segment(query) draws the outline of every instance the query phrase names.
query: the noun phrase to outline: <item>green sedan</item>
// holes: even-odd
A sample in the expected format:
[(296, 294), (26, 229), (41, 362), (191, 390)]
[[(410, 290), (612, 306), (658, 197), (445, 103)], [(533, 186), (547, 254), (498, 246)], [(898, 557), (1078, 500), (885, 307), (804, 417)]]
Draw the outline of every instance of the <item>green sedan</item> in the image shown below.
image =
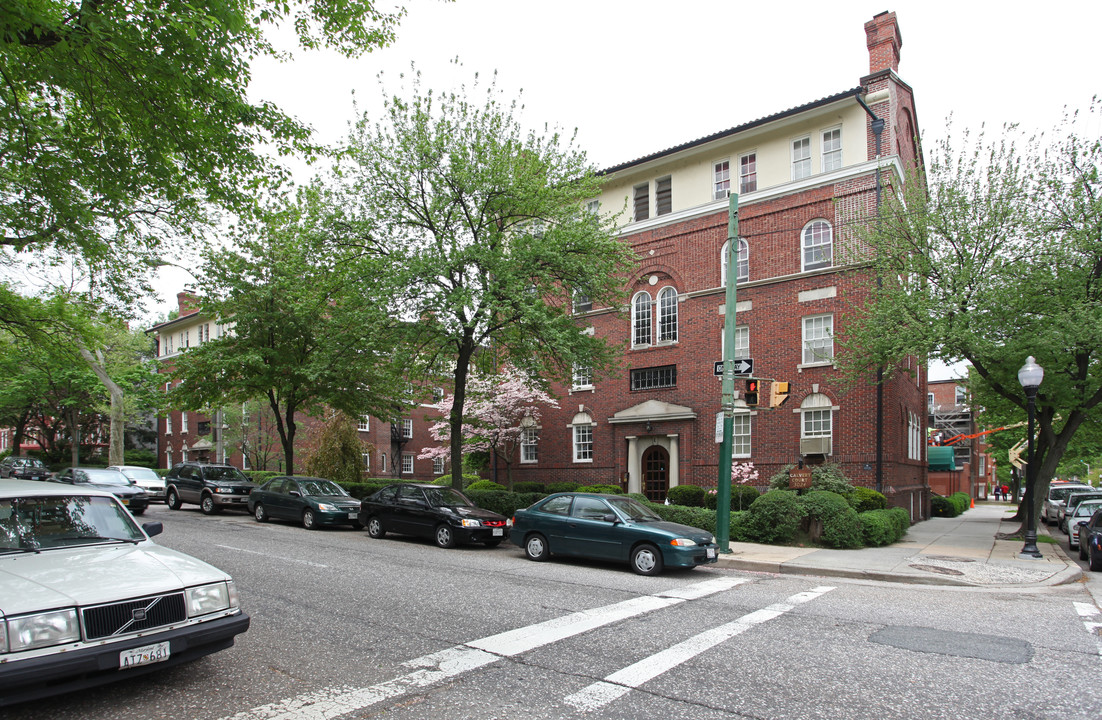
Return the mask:
[(350, 525), (359, 526), (359, 515), (360, 503), (337, 484), (327, 479), (302, 476), (277, 476), (248, 494), (248, 508), (258, 522), (265, 522), (271, 519), (281, 519), (301, 522), (304, 527), (312, 530), (324, 525)]
[(716, 539), (708, 531), (667, 521), (635, 499), (623, 496), (585, 493), (559, 493), (550, 496), (523, 510), (518, 510), (513, 519), (512, 541), (523, 548), (529, 560), (542, 561), (554, 554), (591, 559), (627, 562), (633, 571), (642, 575), (658, 575), (665, 567), (692, 568), (701, 564), (718, 562)]

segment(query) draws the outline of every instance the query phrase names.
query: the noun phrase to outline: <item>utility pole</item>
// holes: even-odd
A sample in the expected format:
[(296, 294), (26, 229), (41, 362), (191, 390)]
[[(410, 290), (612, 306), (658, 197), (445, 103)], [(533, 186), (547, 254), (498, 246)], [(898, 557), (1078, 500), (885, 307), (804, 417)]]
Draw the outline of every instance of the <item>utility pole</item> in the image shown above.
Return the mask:
[(728, 239), (724, 321), (724, 340), (722, 390), (723, 427), (719, 463), (717, 498), (716, 537), (720, 552), (729, 553), (731, 487), (734, 402), (734, 369), (733, 356), (735, 349), (736, 325), (736, 300), (738, 265), (738, 193), (731, 193), (729, 197)]

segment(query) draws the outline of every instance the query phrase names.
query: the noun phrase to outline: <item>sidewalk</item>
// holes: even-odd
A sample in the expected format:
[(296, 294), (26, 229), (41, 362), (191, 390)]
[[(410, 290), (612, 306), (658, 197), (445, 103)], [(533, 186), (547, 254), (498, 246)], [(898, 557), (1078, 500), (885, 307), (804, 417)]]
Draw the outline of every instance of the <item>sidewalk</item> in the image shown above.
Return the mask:
[[(934, 518), (913, 525), (901, 541), (887, 547), (844, 550), (777, 546), (730, 542), (731, 554), (720, 554), (719, 565), (742, 570), (772, 573), (845, 577), (915, 584), (1003, 587), (1042, 587), (1074, 582), (1082, 576), (1082, 569), (1069, 558), (1064, 546), (1048, 543), (1038, 543), (1042, 559), (1018, 557), (1023, 545), (1021, 540), (995, 540), (998, 533), (1015, 531), (1018, 522), (1001, 522), (1012, 515), (1010, 504), (981, 501), (957, 518)], [(1052, 536), (1063, 542), (1065, 537), (1057, 529)], [(1045, 535), (1047, 527), (1039, 525), (1038, 535)]]

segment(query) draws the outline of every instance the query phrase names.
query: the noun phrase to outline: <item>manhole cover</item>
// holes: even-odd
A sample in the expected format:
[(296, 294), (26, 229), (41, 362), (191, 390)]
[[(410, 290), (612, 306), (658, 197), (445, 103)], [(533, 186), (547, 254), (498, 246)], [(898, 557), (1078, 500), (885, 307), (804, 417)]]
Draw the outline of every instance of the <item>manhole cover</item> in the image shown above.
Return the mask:
[(927, 559), (939, 561), (958, 562), (975, 562), (976, 559), (951, 556), (929, 555), (930, 556), (922, 556)]
[(945, 575), (960, 576), (964, 575), (964, 573), (958, 570), (939, 566), (919, 564), (913, 564), (909, 567), (916, 569), (941, 574)]

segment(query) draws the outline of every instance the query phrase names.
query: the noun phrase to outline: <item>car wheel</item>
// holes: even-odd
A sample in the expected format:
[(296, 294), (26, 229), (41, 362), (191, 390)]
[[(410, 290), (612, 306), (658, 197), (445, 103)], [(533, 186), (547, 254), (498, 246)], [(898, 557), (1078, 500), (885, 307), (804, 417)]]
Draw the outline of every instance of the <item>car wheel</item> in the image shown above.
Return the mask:
[(1089, 549), (1088, 553), (1089, 559), (1089, 569), (1092, 571), (1102, 571), (1102, 557), (1096, 551), (1095, 547), (1092, 545)]
[(491, 540), (486, 542), (483, 544), (487, 547), (493, 548), (498, 546), (501, 544), (501, 540)]
[(175, 510), (179, 510), (182, 504), (178, 495), (175, 489), (170, 489), (167, 493), (165, 502), (169, 509)]
[(209, 515), (216, 514), (220, 509), (214, 501), (212, 496), (208, 494), (202, 496), (200, 503), (200, 508), (203, 513)]
[(1084, 543), (1080, 542), (1079, 545), (1079, 552), (1078, 552), (1080, 560), (1087, 560), (1088, 556), (1087, 549)]
[(370, 517), (366, 523), (367, 534), (371, 537), (376, 539), (385, 537), (386, 532), (379, 518), (375, 517)]
[(307, 509), (303, 511), (302, 522), (304, 529), (313, 530), (317, 529), (316, 517), (312, 509)]
[(643, 575), (651, 576), (660, 574), (663, 569), (663, 561), (660, 552), (655, 546), (647, 544), (643, 544), (634, 549), (631, 555), (630, 562), (632, 570), (638, 574)]
[(441, 524), (436, 527), (434, 537), (437, 546), (443, 548), (453, 548), (456, 544), (455, 536), (450, 526), (446, 524)]
[(263, 505), (259, 503), (257, 503), (254, 508), (254, 516), (257, 522), (267, 522), (269, 518)]
[(544, 536), (538, 533), (533, 533), (526, 539), (524, 547), (526, 557), (530, 560), (535, 561), (542, 561), (547, 560), (550, 555), (549, 546)]
[(146, 508), (142, 508), (138, 510), (133, 510), (131, 511), (132, 515), (136, 516), (140, 516), (144, 514)]

